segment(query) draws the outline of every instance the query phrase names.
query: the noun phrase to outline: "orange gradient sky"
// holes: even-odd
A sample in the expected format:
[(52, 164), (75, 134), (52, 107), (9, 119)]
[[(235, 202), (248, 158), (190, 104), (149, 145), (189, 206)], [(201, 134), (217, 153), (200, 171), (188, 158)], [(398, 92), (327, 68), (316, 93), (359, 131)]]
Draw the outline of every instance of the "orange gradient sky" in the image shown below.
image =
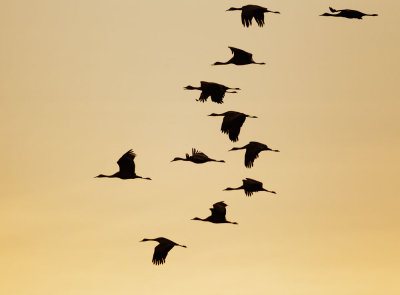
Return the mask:
[[(285, 1), (251, 2), (282, 13), (265, 15), (265, 28), (241, 26), (240, 12), (225, 12), (229, 7), (247, 4), (242, 1), (129, 1), (125, 0), (37, 1), (16, 0), (2, 3), (0, 11), (0, 96), (1, 165), (0, 174), (0, 293), (12, 295), (200, 294), (353, 295), (400, 295), (399, 217), (400, 117), (399, 87), (400, 77), (400, 1)], [(243, 89), (237, 94), (227, 94), (222, 105), (196, 102), (200, 92), (182, 90), (187, 85), (198, 86), (201, 79)], [(92, 178), (99, 173), (109, 174), (117, 172), (117, 159), (131, 147), (137, 154), (136, 165), (138, 175), (151, 177), (153, 181)], [(237, 143), (232, 143), (220, 130), (222, 118), (206, 116), (230, 110), (238, 111), (259, 117), (245, 121)], [(189, 247), (172, 249), (164, 266), (155, 266), (150, 262), (156, 242), (138, 243), (140, 239), (164, 236)], [(244, 151), (228, 152), (233, 146), (242, 146), (253, 140), (265, 143), (282, 153), (262, 152), (251, 170), (243, 167)], [(231, 56), (228, 45), (252, 52), (255, 60), (267, 65), (211, 67), (215, 61), (227, 61)], [(224, 200), (227, 204), (227, 219), (238, 222), (239, 226), (191, 221), (194, 216), (207, 217), (211, 204)], [(277, 191), (277, 195), (259, 192), (247, 199), (242, 191), (223, 192), (227, 186), (239, 186), (246, 176), (262, 181), (267, 189)], [(330, 7), (355, 9), (380, 15), (357, 20), (320, 17)], [(196, 164), (169, 161), (190, 151), (192, 146), (225, 163)]]

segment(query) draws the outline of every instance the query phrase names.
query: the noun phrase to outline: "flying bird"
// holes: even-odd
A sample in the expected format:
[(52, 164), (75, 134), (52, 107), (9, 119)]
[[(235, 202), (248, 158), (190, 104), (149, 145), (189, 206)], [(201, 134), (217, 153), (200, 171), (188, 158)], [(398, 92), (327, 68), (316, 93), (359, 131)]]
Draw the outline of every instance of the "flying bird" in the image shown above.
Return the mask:
[(221, 132), (227, 134), (228, 134), (229, 138), (232, 142), (234, 142), (238, 141), (238, 137), (240, 132), (240, 130), (247, 117), (252, 118), (258, 118), (255, 116), (251, 116), (240, 112), (232, 111), (228, 111), (220, 114), (213, 113), (208, 116), (224, 116), (224, 118), (221, 127)]
[(258, 158), (260, 152), (263, 151), (268, 151), (279, 152), (279, 150), (275, 150), (271, 149), (266, 145), (262, 143), (251, 141), (253, 142), (250, 142), (246, 145), (242, 147), (235, 147), (230, 150), (231, 151), (243, 149), (246, 149), (245, 155), (245, 159), (244, 164), (245, 162), (245, 167), (250, 168), (254, 165), (254, 160)]
[(220, 162), (224, 163), (226, 161), (222, 160), (217, 160), (209, 158), (208, 156), (203, 153), (199, 151), (194, 148), (192, 148), (192, 155), (186, 154), (186, 158), (175, 157), (171, 162), (176, 161), (180, 161), (178, 160), (185, 161), (189, 161), (198, 164), (200, 164), (208, 162)]
[(355, 10), (348, 9), (338, 10), (334, 9), (331, 7), (329, 7), (330, 11), (335, 14), (327, 13), (325, 13), (320, 16), (327, 16), (342, 17), (352, 19), (361, 19), (365, 16), (378, 16), (378, 14), (366, 14), (362, 12)]
[(258, 63), (253, 60), (252, 54), (243, 50), (237, 48), (231, 47), (229, 47), (233, 53), (233, 57), (229, 60), (226, 62), (216, 62), (212, 65), (220, 65), (233, 64), (238, 65), (257, 64), (263, 65), (265, 64), (264, 62)]
[(144, 179), (151, 180), (151, 178), (145, 177), (140, 176), (136, 175), (135, 168), (134, 157), (135, 159), (136, 155), (133, 151), (134, 150), (130, 150), (124, 154), (118, 161), (117, 163), (119, 166), (119, 171), (114, 174), (110, 175), (99, 174), (96, 178), (102, 178), (106, 177), (110, 178), (131, 179), (139, 178)]
[(224, 190), (226, 191), (235, 190), (239, 190), (243, 189), (246, 195), (246, 196), (250, 197), (255, 192), (264, 191), (275, 194), (277, 193), (274, 191), (270, 191), (264, 188), (263, 189), (263, 184), (262, 182), (249, 178), (247, 178), (242, 180), (243, 182), (242, 186), (235, 188), (233, 188), (229, 187)]
[(213, 203), (213, 208), (210, 208), (211, 214), (210, 216), (204, 219), (202, 219), (198, 217), (193, 218), (192, 220), (207, 221), (207, 222), (216, 223), (225, 223), (238, 224), (237, 222), (233, 222), (229, 221), (226, 220), (226, 207), (229, 206), (223, 202), (225, 201), (221, 201), (214, 204)]
[(152, 260), (153, 264), (157, 265), (165, 263), (165, 261), (169, 251), (175, 246), (178, 246), (186, 248), (186, 247), (187, 246), (178, 244), (168, 239), (161, 237), (153, 239), (146, 239), (146, 238), (140, 241), (140, 242), (151, 241), (156, 241), (160, 244), (155, 247), (155, 248)]
[[(200, 90), (202, 91), (200, 96), (198, 100), (196, 101), (206, 102), (209, 96), (210, 97), (211, 95), (211, 100), (216, 103), (221, 104), (223, 103), (223, 99), (225, 95), (225, 93), (237, 93), (235, 90), (240, 90), (240, 88), (234, 88), (228, 87), (224, 85), (212, 82), (201, 81), (200, 83), (200, 87), (188, 86), (184, 87), (185, 90)], [(229, 90), (233, 90), (235, 91), (227, 91)]]
[(246, 5), (239, 8), (232, 7), (227, 10), (228, 11), (232, 11), (241, 10), (241, 19), (243, 26), (248, 27), (252, 25), (252, 19), (254, 18), (257, 23), (259, 27), (263, 27), (265, 23), (264, 20), (264, 13), (269, 13), (267, 12), (279, 14), (281, 12), (275, 11), (270, 11), (269, 9), (256, 5)]

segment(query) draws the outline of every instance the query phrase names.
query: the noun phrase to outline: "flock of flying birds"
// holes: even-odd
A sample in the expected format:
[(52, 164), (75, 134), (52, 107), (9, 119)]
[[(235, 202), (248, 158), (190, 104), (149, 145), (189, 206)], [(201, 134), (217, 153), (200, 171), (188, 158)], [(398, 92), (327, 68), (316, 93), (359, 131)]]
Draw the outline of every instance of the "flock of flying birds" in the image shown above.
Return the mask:
[[(257, 118), (257, 117), (234, 111), (228, 111), (220, 114), (213, 113), (208, 116), (223, 116), (221, 128), (221, 132), (228, 135), (229, 139), (233, 142), (238, 141), (241, 128), (247, 118)], [(225, 93), (237, 93), (238, 88), (228, 87), (219, 83), (200, 81), (200, 87), (186, 86), (184, 90), (201, 90), (200, 97), (196, 100), (205, 103), (210, 96), (212, 102), (222, 104)], [(143, 177), (136, 174), (134, 160), (136, 155), (132, 150), (128, 150), (117, 162), (120, 171), (110, 175), (99, 174), (96, 178), (102, 178), (106, 177), (110, 178), (131, 179), (139, 178), (143, 179), (152, 180), (148, 177)], [(269, 9), (256, 5), (246, 5), (240, 8), (231, 7), (227, 11), (241, 10), (241, 21), (244, 27), (248, 27), (252, 25), (253, 17), (259, 27), (263, 27), (265, 23), (264, 18), (264, 13), (273, 13), (278, 14), (281, 12), (268, 10)], [(160, 237), (158, 238), (141, 240), (141, 242), (150, 241), (156, 241), (159, 243), (155, 248), (152, 260), (153, 264), (159, 265), (164, 263), (169, 251), (175, 246), (185, 247), (187, 246), (178, 244), (166, 238)], [(244, 162), (245, 167), (249, 168), (253, 167), (255, 159), (257, 159), (260, 152), (265, 151), (279, 152), (279, 150), (272, 149), (262, 143), (252, 141), (242, 147), (234, 147), (230, 151), (246, 149)], [(228, 206), (223, 200), (214, 204), (211, 209), (211, 215), (204, 219), (196, 217), (192, 219), (214, 223), (222, 223), (239, 224), (236, 222), (226, 220), (226, 207)], [(237, 48), (229, 47), (233, 53), (233, 57), (226, 62), (216, 62), (212, 65), (221, 65), (232, 64), (236, 65), (259, 64), (263, 66), (264, 62), (258, 63), (253, 60), (252, 54)], [(234, 188), (228, 187), (224, 191), (237, 190), (244, 190), (246, 196), (250, 197), (254, 192), (265, 191), (276, 195), (276, 192), (265, 189), (262, 182), (249, 178), (245, 178), (242, 182), (241, 186)], [(184, 158), (176, 157), (170, 162), (179, 161), (189, 161), (198, 164), (202, 164), (208, 162), (226, 162), (223, 160), (218, 160), (210, 158), (203, 153), (193, 148), (191, 155), (187, 154)], [(327, 16), (342, 17), (352, 19), (361, 19), (365, 16), (377, 16), (377, 14), (366, 14), (359, 11), (347, 9), (337, 10), (329, 7), (331, 13), (325, 13), (320, 16)]]

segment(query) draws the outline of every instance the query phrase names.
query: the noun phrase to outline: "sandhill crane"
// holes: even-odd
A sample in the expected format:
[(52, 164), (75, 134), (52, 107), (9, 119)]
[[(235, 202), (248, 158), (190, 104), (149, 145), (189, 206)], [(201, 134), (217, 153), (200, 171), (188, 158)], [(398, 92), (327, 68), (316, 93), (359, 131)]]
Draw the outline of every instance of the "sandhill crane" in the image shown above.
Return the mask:
[(211, 96), (211, 100), (219, 104), (222, 104), (225, 93), (238, 93), (235, 91), (227, 91), (230, 90), (240, 90), (240, 88), (234, 88), (228, 87), (224, 85), (212, 82), (201, 81), (200, 83), (200, 87), (188, 86), (184, 87), (185, 90), (200, 90), (202, 91), (200, 97), (195, 101), (199, 101), (203, 102), (207, 101), (208, 97)]
[(362, 19), (363, 16), (378, 16), (378, 14), (366, 14), (362, 12), (355, 10), (348, 9), (338, 10), (334, 9), (331, 7), (329, 7), (330, 11), (335, 14), (327, 13), (325, 13), (320, 16), (327, 16), (342, 17), (352, 19)]
[(192, 148), (192, 155), (186, 154), (186, 158), (175, 157), (171, 162), (176, 161), (180, 161), (178, 160), (185, 161), (190, 161), (197, 164), (200, 164), (208, 162), (220, 162), (224, 163), (226, 161), (222, 160), (217, 160), (209, 158), (208, 156), (203, 153), (199, 151), (194, 148)]
[(263, 183), (256, 180), (249, 178), (247, 178), (242, 180), (243, 181), (243, 185), (239, 187), (235, 188), (233, 188), (229, 187), (224, 190), (226, 191), (235, 190), (239, 190), (243, 189), (246, 195), (246, 196), (250, 197), (254, 192), (263, 191), (264, 191), (275, 194), (277, 193), (274, 191), (270, 191), (264, 188), (263, 187)]
[(161, 237), (153, 239), (146, 239), (146, 238), (140, 241), (140, 242), (151, 241), (156, 241), (160, 244), (155, 247), (155, 248), (152, 260), (153, 264), (157, 265), (165, 263), (165, 261), (169, 251), (175, 246), (178, 246), (186, 248), (186, 247), (187, 246), (178, 244), (168, 239)]
[(139, 178), (144, 179), (151, 180), (151, 178), (139, 176), (135, 174), (135, 166), (134, 159), (136, 155), (133, 151), (134, 150), (130, 150), (124, 154), (118, 161), (117, 163), (119, 166), (119, 171), (114, 174), (110, 175), (99, 174), (96, 178), (102, 178), (106, 177), (110, 178), (131, 179)]
[(233, 57), (229, 60), (226, 62), (216, 62), (212, 65), (220, 65), (233, 64), (238, 65), (257, 64), (263, 65), (265, 64), (264, 62), (260, 63), (255, 62), (253, 59), (252, 54), (243, 50), (237, 48), (231, 47), (229, 47), (233, 53)]
[(231, 7), (226, 11), (232, 11), (241, 10), (241, 19), (243, 26), (248, 27), (253, 24), (252, 23), (252, 19), (254, 18), (257, 23), (259, 27), (263, 27), (264, 23), (265, 25), (264, 18), (264, 13), (269, 13), (267, 12), (279, 14), (281, 12), (275, 11), (271, 11), (266, 8), (256, 5), (246, 5), (240, 8)]
[(257, 118), (256, 116), (252, 116), (242, 113), (234, 111), (229, 111), (219, 114), (213, 113), (208, 116), (224, 116), (224, 118), (221, 127), (221, 132), (227, 134), (228, 134), (229, 138), (232, 142), (234, 142), (238, 141), (238, 137), (240, 132), (240, 130), (247, 117), (252, 118)]
[(243, 149), (246, 149), (245, 155), (245, 159), (244, 164), (245, 162), (245, 167), (250, 168), (253, 166), (254, 162), (255, 159), (258, 158), (260, 152), (263, 151), (268, 151), (279, 152), (279, 150), (275, 150), (271, 149), (266, 145), (261, 143), (252, 141), (248, 144), (242, 147), (235, 147), (230, 150), (231, 151)]
[(211, 212), (210, 216), (204, 219), (203, 219), (196, 217), (191, 220), (195, 220), (204, 221), (215, 223), (225, 223), (238, 224), (237, 222), (233, 222), (229, 221), (226, 220), (226, 207), (229, 206), (223, 202), (225, 201), (221, 201), (214, 204), (213, 203), (213, 208), (210, 208)]

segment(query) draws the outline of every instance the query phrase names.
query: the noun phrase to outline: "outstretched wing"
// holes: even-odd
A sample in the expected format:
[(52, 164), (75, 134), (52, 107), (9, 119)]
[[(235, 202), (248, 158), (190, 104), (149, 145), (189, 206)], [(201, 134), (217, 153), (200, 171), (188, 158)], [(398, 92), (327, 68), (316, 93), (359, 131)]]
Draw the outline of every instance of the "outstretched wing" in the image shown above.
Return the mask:
[(340, 11), (341, 10), (337, 10), (331, 7), (329, 7), (330, 11), (333, 13)]
[(229, 47), (234, 55), (235, 57), (236, 55), (238, 59), (245, 59), (251, 60), (252, 58), (252, 54), (243, 50), (233, 47)]
[(211, 95), (209, 87), (209, 82), (202, 81), (200, 82), (202, 91), (200, 96), (198, 100), (199, 101), (203, 102), (207, 101), (208, 97)]
[(251, 25), (252, 25), (252, 21), (253, 15), (252, 11), (249, 9), (242, 9), (241, 18), (241, 19), (243, 26), (248, 27)]
[(133, 151), (132, 149), (131, 149), (122, 156), (117, 162), (118, 166), (119, 164), (120, 173), (125, 174), (131, 174), (135, 175), (135, 166), (134, 159), (136, 155)]
[(221, 127), (221, 131), (226, 134), (228, 134), (229, 138), (232, 142), (234, 142), (238, 141), (238, 137), (242, 126), (246, 119), (246, 114), (234, 112), (232, 113), (224, 116), (224, 118)]
[(160, 244), (156, 246), (154, 252), (152, 262), (157, 265), (165, 263), (165, 261), (169, 251), (174, 247), (174, 244), (170, 243), (160, 243)]
[(213, 203), (213, 208), (210, 208), (212, 215), (212, 217), (216, 220), (225, 220), (226, 214), (226, 207), (227, 205), (222, 201), (214, 204)]
[(220, 84), (214, 83), (210, 83), (210, 90), (211, 100), (216, 103), (221, 104), (223, 103), (223, 99), (228, 88), (225, 86)]
[(196, 159), (202, 161), (207, 161), (209, 159), (208, 156), (203, 153), (199, 151), (194, 148), (192, 148), (192, 156), (190, 156), (194, 159)]
[(258, 10), (254, 12), (254, 17), (259, 27), (263, 27), (265, 23), (264, 18), (264, 12), (262, 10)]
[(249, 168), (253, 167), (254, 163), (254, 160), (258, 158), (261, 150), (253, 148), (248, 148), (246, 149), (245, 158), (245, 167)]

